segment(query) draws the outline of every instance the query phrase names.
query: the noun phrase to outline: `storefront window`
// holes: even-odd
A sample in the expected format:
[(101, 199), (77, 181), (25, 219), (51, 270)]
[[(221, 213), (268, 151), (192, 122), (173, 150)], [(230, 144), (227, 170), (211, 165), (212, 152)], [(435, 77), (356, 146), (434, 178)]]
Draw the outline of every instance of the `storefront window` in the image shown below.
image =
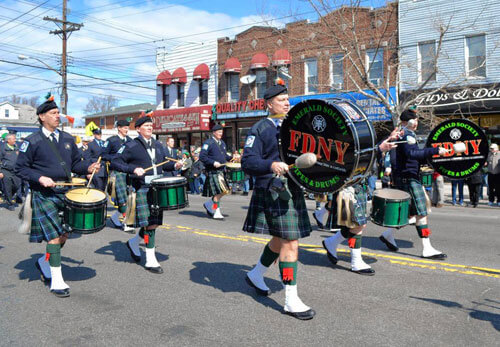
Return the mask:
[(239, 128), (238, 131), (238, 140), (237, 138), (238, 143), (237, 150), (244, 148), (244, 143), (245, 145), (246, 138), (251, 128), (250, 127), (246, 127), (244, 128)]
[(228, 126), (224, 127), (223, 137), (223, 141), (226, 143), (226, 147), (228, 152), (232, 152), (233, 145), (232, 132), (232, 127), (226, 127)]

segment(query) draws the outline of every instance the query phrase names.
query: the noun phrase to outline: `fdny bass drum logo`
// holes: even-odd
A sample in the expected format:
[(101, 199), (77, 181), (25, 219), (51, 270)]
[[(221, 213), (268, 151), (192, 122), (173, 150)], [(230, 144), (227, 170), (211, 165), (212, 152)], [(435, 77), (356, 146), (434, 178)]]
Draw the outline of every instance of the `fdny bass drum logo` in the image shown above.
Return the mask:
[(326, 122), (323, 116), (319, 115), (317, 115), (313, 118), (312, 125), (313, 129), (317, 132), (322, 132), (325, 130), (326, 126)]

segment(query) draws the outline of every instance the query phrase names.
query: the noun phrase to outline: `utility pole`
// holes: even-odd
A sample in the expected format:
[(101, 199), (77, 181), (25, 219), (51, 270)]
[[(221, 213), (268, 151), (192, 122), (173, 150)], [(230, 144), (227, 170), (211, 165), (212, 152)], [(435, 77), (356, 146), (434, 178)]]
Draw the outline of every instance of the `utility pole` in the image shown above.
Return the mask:
[(82, 26), (83, 28), (83, 23), (80, 24), (67, 21), (67, 0), (63, 0), (62, 20), (55, 18), (45, 16), (42, 20), (50, 21), (54, 22), (59, 28), (59, 30), (54, 30), (49, 32), (50, 34), (54, 34), (59, 36), (62, 40), (62, 49), (61, 70), (62, 82), (61, 103), (62, 113), (66, 115), (67, 113), (68, 100), (67, 89), (67, 41), (73, 31), (78, 31)]

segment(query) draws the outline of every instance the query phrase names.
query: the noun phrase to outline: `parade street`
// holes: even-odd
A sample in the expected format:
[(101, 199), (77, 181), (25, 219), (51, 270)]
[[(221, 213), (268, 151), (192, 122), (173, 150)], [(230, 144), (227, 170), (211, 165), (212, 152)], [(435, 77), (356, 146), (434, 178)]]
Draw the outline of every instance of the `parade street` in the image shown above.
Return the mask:
[[(125, 243), (131, 235), (108, 226), (98, 233), (71, 238), (65, 246), (62, 258), (62, 271), (71, 289), (71, 297), (62, 299), (54, 296), (42, 282), (34, 263), (45, 251), (45, 244), (29, 244), (27, 236), (17, 233), (18, 214), (1, 209), (0, 254), (0, 346), (96, 345), (105, 346), (164, 345), (215, 346), (297, 345), (372, 345), (377, 346), (454, 345), (497, 346), (500, 335), (500, 208), (489, 208), (483, 205), (476, 209), (450, 206), (434, 209), (430, 217), (434, 246), (449, 255), (445, 262), (420, 259), (421, 245), (413, 225), (396, 233), (400, 252), (389, 252), (378, 239), (383, 229), (370, 223), (363, 239), (363, 257), (377, 271), (374, 277), (363, 276), (350, 272), (348, 248), (344, 243), (339, 248), (340, 262), (334, 267), (328, 260), (320, 242), (331, 233), (315, 230), (309, 238), (301, 240), (299, 254), (300, 297), (318, 313), (311, 321), (300, 321), (282, 313), (284, 294), (276, 264), (265, 276), (272, 293), (269, 297), (260, 297), (245, 283), (245, 275), (258, 259), (269, 236), (248, 234), (241, 231), (250, 198), (239, 195), (224, 197), (222, 208), (226, 221), (208, 219), (202, 207), (205, 198), (190, 195), (190, 208), (165, 212), (165, 223), (157, 232), (157, 256), (165, 272), (159, 276), (144, 270), (144, 258), (140, 264), (133, 263)], [(311, 215), (315, 202), (308, 200)]]

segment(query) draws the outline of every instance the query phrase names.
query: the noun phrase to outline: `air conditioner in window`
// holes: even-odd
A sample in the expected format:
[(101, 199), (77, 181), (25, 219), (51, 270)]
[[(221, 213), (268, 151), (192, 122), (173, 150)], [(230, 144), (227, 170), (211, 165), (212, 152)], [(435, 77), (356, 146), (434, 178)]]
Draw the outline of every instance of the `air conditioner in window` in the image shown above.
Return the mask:
[(340, 83), (332, 83), (331, 88), (331, 90), (341, 90), (343, 88), (342, 83), (338, 82)]

